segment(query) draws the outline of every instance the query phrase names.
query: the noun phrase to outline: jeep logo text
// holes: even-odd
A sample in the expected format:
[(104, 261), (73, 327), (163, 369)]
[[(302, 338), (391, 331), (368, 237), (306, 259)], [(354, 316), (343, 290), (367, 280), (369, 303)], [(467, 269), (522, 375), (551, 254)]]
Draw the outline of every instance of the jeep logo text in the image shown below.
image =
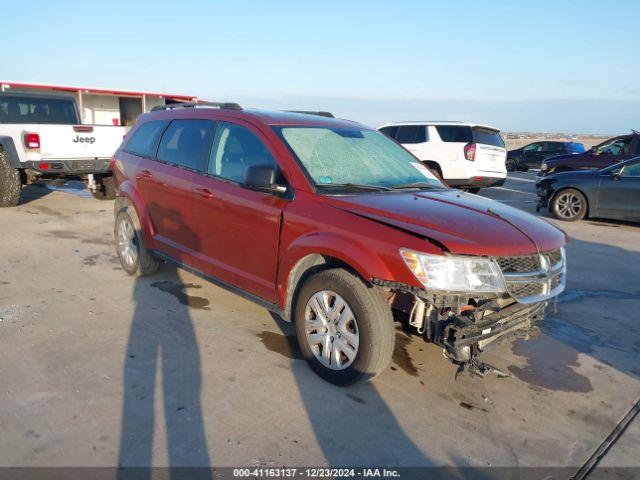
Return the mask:
[(78, 134), (75, 139), (71, 140), (75, 143), (88, 143), (92, 144), (95, 143), (95, 137), (80, 137)]

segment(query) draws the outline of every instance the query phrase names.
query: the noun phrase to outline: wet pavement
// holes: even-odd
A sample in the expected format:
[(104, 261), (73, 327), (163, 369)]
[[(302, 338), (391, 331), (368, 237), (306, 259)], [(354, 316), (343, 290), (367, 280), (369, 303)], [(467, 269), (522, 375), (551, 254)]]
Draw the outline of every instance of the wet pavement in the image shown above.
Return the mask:
[[(15, 209), (1, 209), (0, 328), (0, 466), (53, 465), (63, 466), (166, 465), (266, 466), (311, 465), (581, 466), (640, 397), (640, 241), (640, 226), (594, 219), (573, 224), (558, 223), (572, 239), (567, 250), (569, 269), (567, 290), (531, 339), (508, 342), (487, 352), (486, 361), (512, 374), (511, 378), (454, 376), (454, 369), (439, 349), (398, 329), (392, 365), (372, 383), (338, 389), (316, 377), (300, 358), (292, 328), (260, 307), (186, 272), (166, 267), (153, 277), (134, 280), (119, 268), (112, 244), (112, 201), (100, 201), (72, 192), (29, 187), (27, 201)], [(518, 172), (502, 187), (480, 193), (534, 213), (534, 174)], [(602, 462), (608, 465), (640, 466), (637, 450), (638, 424), (636, 420)]]

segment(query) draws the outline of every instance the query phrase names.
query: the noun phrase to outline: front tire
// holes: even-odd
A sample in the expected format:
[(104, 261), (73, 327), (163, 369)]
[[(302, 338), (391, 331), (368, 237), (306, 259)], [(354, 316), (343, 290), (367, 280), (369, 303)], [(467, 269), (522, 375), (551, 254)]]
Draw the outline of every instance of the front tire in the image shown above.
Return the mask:
[(19, 170), (12, 167), (9, 161), (8, 155), (4, 151), (0, 151), (0, 207), (8, 207), (17, 206), (20, 201), (22, 186)]
[(159, 268), (160, 262), (152, 256), (145, 246), (142, 233), (135, 225), (127, 210), (123, 210), (118, 213), (115, 223), (114, 232), (116, 247), (116, 252), (122, 267), (129, 275), (136, 276), (145, 276), (154, 274)]
[(553, 198), (551, 204), (551, 211), (554, 217), (560, 220), (567, 221), (578, 221), (585, 217), (587, 210), (587, 201), (584, 195), (576, 189), (565, 189), (558, 192)]
[(379, 291), (365, 283), (354, 274), (343, 269), (336, 268), (322, 271), (313, 275), (305, 282), (297, 296), (294, 316), (298, 343), (303, 356), (310, 366), (320, 377), (336, 385), (345, 386), (372, 379), (389, 366), (393, 351), (395, 339), (391, 309)]

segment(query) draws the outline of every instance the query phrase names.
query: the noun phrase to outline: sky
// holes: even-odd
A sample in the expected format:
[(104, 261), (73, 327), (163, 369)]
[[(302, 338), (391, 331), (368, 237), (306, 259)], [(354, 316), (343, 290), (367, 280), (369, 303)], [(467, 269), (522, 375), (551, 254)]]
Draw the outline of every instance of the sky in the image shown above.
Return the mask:
[(413, 120), (463, 120), (493, 125), (505, 131), (532, 131), (617, 134), (640, 128), (640, 0), (601, 1), (537, 0), (376, 1), (344, 0), (253, 1), (239, 0), (161, 2), (157, 1), (102, 2), (32, 1), (28, 7), (22, 2), (0, 0), (3, 22), (0, 32), (0, 80), (142, 90), (191, 95), (214, 101), (237, 101), (246, 107), (264, 108), (330, 110), (337, 116), (377, 126), (390, 121)]

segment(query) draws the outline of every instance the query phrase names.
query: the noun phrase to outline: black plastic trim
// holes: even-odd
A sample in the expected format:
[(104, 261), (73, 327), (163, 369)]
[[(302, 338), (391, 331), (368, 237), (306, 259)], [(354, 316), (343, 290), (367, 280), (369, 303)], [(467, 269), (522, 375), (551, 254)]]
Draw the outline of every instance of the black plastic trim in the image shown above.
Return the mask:
[(206, 274), (203, 272), (157, 250), (152, 250), (151, 253), (155, 256), (171, 263), (212, 283), (255, 303), (278, 315), (283, 318), (285, 318), (285, 312), (275, 304), (247, 291), (229, 283)]

